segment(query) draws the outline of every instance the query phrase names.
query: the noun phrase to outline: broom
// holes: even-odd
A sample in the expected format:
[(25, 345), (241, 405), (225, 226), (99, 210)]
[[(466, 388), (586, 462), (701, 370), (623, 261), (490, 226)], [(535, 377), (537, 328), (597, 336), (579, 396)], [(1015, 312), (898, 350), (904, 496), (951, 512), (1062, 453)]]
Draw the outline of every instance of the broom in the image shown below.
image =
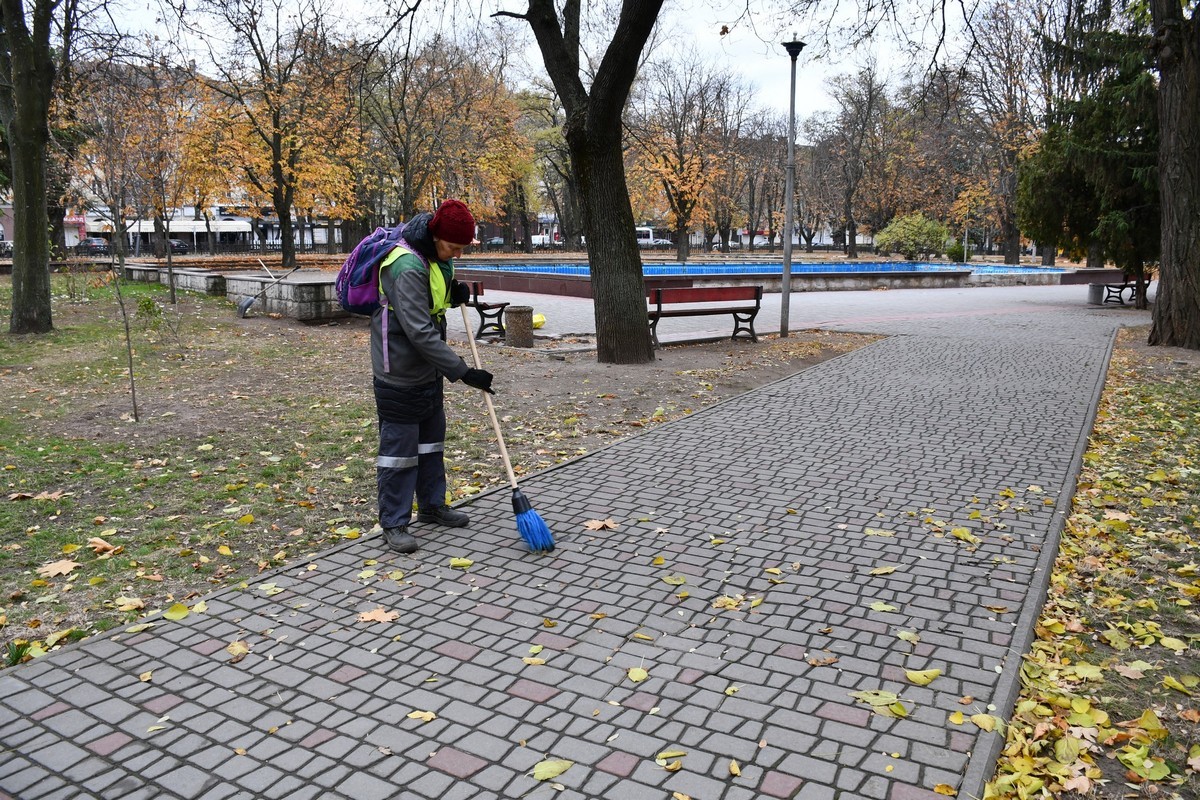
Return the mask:
[[(550, 552), (556, 547), (551, 531), (519, 488), (506, 447), (491, 397), (488, 392), (482, 392), (498, 442), (501, 456), (510, 483), (513, 490), (512, 501), (518, 531), (532, 552)], [(472, 352), (475, 369), (481, 369), (482, 367), (465, 304), (459, 306), (462, 311), (465, 332)]]

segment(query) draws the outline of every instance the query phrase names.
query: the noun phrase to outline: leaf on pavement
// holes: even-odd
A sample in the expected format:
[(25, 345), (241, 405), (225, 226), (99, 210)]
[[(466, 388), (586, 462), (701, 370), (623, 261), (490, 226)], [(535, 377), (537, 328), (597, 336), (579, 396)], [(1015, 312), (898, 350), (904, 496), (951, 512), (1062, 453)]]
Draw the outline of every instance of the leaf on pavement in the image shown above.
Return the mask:
[(532, 771), (532, 776), (535, 780), (544, 781), (558, 777), (568, 770), (575, 762), (563, 759), (548, 759), (535, 764)]
[(168, 608), (163, 614), (164, 619), (175, 621), (181, 620), (189, 615), (190, 610), (184, 603), (175, 603)]
[(971, 716), (970, 719), (974, 724), (982, 730), (989, 732), (995, 731), (998, 727), (1002, 726), (1002, 720), (992, 715), (982, 713), (978, 713)]
[(590, 520), (584, 523), (585, 528), (589, 530), (597, 531), (606, 529), (611, 530), (615, 530), (619, 528), (619, 524), (611, 518), (607, 518), (603, 520), (597, 519)]
[(399, 617), (399, 613), (395, 611), (388, 611), (382, 607), (378, 607), (370, 612), (363, 612), (358, 615), (357, 620), (361, 622), (376, 623), (387, 623), (393, 621)]
[(962, 527), (956, 527), (950, 530), (950, 533), (953, 537), (972, 545), (980, 543), (979, 537), (975, 536), (968, 528)]
[(922, 671), (912, 670), (906, 670), (905, 673), (908, 680), (917, 685), (923, 686), (927, 685), (942, 674), (941, 669), (936, 669), (920, 670)]

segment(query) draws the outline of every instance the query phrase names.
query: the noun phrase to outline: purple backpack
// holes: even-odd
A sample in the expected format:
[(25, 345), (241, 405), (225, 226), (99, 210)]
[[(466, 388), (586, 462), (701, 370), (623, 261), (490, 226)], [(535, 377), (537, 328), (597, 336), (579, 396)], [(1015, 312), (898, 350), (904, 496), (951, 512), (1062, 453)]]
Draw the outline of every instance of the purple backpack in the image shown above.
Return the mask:
[(402, 237), (403, 223), (393, 228), (378, 228), (359, 243), (345, 260), (336, 277), (335, 288), (340, 306), (346, 311), (354, 314), (371, 315), (380, 307), (386, 305), (386, 297), (381, 297), (379, 290), (379, 273), (381, 265), (391, 251), (400, 245), (412, 250)]

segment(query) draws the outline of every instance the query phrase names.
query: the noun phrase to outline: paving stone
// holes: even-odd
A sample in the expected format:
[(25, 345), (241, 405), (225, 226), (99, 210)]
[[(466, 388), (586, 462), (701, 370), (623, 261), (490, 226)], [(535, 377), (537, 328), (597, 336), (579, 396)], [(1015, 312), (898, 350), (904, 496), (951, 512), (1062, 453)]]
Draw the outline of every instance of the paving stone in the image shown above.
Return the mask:
[(470, 754), (452, 747), (443, 747), (428, 761), (429, 766), (444, 772), (460, 780), (465, 780), (486, 766), (487, 762)]

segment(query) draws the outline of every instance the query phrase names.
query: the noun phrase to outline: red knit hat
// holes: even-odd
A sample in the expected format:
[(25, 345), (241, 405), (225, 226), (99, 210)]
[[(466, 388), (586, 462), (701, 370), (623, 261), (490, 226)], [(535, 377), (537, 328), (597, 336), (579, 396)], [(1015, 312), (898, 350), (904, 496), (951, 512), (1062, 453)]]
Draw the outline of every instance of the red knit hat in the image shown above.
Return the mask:
[(428, 225), (429, 229), (434, 236), (446, 242), (457, 245), (479, 244), (475, 237), (475, 219), (466, 205), (459, 200), (449, 199), (442, 203), (434, 213)]

